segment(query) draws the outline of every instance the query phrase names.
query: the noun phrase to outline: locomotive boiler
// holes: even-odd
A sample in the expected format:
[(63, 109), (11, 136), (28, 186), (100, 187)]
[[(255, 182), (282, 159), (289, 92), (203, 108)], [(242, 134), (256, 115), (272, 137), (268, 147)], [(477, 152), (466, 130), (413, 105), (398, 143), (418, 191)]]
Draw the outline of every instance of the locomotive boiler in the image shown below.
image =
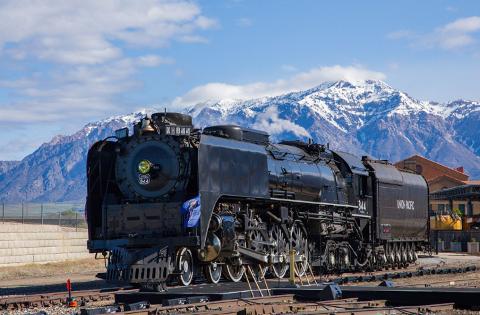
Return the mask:
[(417, 260), (416, 252), (425, 246), (428, 233), (428, 188), (423, 176), (397, 169), (389, 163), (330, 149), (323, 145), (298, 141), (270, 142), (268, 133), (232, 125), (211, 126), (203, 129), (194, 129), (191, 116), (177, 113), (156, 113), (136, 123), (131, 134), (127, 128), (118, 130), (115, 136), (95, 143), (89, 151), (87, 162), (88, 191), (86, 209), (89, 232), (88, 248), (91, 252), (102, 253), (108, 259), (107, 278), (158, 288), (170, 280), (188, 286), (195, 277), (201, 276), (214, 283), (224, 277), (232, 281), (241, 281), (247, 267), (259, 278), (267, 276), (283, 278), (289, 269), (289, 253), (294, 250), (295, 272), (301, 277), (310, 266), (321, 272), (335, 272), (376, 269), (405, 266)]

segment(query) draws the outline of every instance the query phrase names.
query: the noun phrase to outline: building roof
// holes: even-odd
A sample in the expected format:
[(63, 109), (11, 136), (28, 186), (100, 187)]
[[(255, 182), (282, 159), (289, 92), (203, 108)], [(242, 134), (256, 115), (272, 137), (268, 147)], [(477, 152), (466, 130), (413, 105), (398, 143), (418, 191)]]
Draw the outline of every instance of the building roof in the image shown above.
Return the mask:
[(464, 184), (471, 185), (480, 185), (480, 180), (469, 180), (464, 182), (466, 183)]
[[(448, 188), (444, 186), (462, 186), (466, 184), (466, 182), (457, 179), (447, 175), (440, 175), (428, 181), (429, 188), (431, 193), (434, 192), (440, 191), (445, 189), (449, 189)], [(436, 183), (441, 183), (443, 187), (433, 190)], [(446, 185), (446, 181), (447, 182), (451, 183), (451, 185)]]
[(466, 183), (466, 182), (450, 176), (446, 175), (441, 175), (429, 180), (428, 183), (431, 184), (438, 182), (442, 180), (448, 180), (455, 183), (459, 185), (465, 185)]
[[(461, 181), (467, 181), (469, 177), (468, 175), (457, 170), (446, 166), (437, 162), (431, 160), (419, 155), (414, 155), (403, 160), (396, 162), (394, 166), (400, 167), (404, 167), (405, 162), (411, 160), (421, 161), (432, 166), (434, 169), (443, 174)], [(436, 176), (432, 178), (425, 178), (430, 181), (439, 176)]]

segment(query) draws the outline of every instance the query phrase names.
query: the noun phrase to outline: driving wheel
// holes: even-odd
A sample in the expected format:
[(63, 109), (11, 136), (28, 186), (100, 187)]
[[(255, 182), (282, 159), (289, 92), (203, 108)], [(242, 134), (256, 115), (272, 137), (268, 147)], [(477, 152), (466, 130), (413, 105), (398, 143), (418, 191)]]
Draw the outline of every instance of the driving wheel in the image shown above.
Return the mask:
[[(252, 230), (248, 232), (247, 244), (248, 248), (258, 253), (264, 254), (266, 251), (265, 239), (262, 233), (258, 230)], [(262, 264), (254, 264), (250, 266), (251, 270), (256, 281), (259, 281), (264, 279), (268, 267)], [(252, 276), (249, 271), (248, 276)]]
[(213, 283), (215, 284), (219, 282), (221, 278), (222, 272), (222, 265), (219, 264), (215, 262), (213, 262), (209, 264), (204, 266), (204, 273), (206, 278), (209, 283)]
[(283, 257), (283, 261), (272, 264), (271, 269), (273, 275), (277, 278), (283, 278), (286, 274), (289, 267), (288, 263), (289, 251), (290, 251), (288, 238), (287, 237), (279, 225), (274, 225), (271, 230), (271, 237), (272, 241), (276, 242), (276, 246), (274, 246), (272, 251), (273, 255)]
[(304, 276), (307, 270), (308, 266), (308, 261), (309, 257), (308, 252), (308, 241), (304, 232), (301, 226), (297, 223), (295, 223), (292, 229), (292, 247), (295, 251), (297, 256), (298, 255), (304, 256), (303, 257), (302, 261), (296, 262), (295, 267), (295, 272), (297, 276)]
[(191, 252), (188, 248), (184, 247), (178, 251), (177, 256), (177, 265), (176, 265), (178, 273), (178, 280), (180, 284), (184, 286), (188, 286), (192, 282), (193, 276), (193, 257)]
[(245, 267), (242, 265), (225, 264), (224, 267), (224, 275), (227, 279), (232, 281), (233, 282), (240, 282), (245, 272)]

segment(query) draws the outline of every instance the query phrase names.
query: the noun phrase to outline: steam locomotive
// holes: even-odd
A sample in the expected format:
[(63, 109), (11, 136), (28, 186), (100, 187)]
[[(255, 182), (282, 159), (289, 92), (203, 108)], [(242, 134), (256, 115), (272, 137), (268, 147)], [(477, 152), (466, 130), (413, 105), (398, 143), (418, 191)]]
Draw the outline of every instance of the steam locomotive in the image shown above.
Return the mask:
[(216, 284), (223, 277), (233, 281), (240, 281), (248, 269), (258, 279), (268, 275), (278, 278), (285, 277), (289, 268), (289, 253), (294, 253), (295, 273), (301, 277), (310, 267), (324, 273), (404, 267), (417, 259), (416, 252), (423, 249), (428, 239), (428, 185), (422, 176), (398, 169), (389, 163), (330, 149), (323, 145), (298, 141), (270, 142), (268, 133), (232, 125), (224, 125), (195, 129), (190, 116), (178, 113), (154, 113), (136, 123), (131, 133), (127, 127), (116, 131), (115, 136), (95, 143), (89, 150), (87, 162), (88, 191), (86, 209), (89, 234), (88, 249), (94, 253), (102, 253), (108, 261), (107, 278), (158, 288), (170, 280), (188, 286), (194, 278), (201, 276)]

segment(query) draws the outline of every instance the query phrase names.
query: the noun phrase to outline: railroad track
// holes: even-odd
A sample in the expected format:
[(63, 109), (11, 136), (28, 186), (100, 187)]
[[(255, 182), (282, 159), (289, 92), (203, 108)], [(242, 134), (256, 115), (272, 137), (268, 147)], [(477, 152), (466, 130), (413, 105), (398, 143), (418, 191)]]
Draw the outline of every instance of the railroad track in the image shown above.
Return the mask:
[[(393, 272), (388, 273), (382, 272), (378, 272), (370, 274), (354, 275), (328, 279), (331, 282), (339, 284), (379, 281), (389, 279), (395, 279), (417, 277), (428, 275), (451, 274), (468, 272), (477, 270), (475, 265), (463, 267), (455, 267), (435, 268)], [(48, 293), (17, 296), (10, 296), (0, 297), (0, 311), (19, 310), (34, 308), (64, 305), (66, 304), (68, 292), (59, 292), (57, 293)], [(139, 290), (132, 287), (124, 287), (120, 288), (115, 288), (75, 291), (72, 294), (79, 306), (88, 306), (89, 302), (108, 301), (115, 301), (115, 295), (121, 293), (133, 293)], [(211, 307), (214, 305), (223, 305), (224, 301), (215, 302), (210, 300), (207, 304)], [(158, 306), (152, 306), (160, 311), (167, 310), (169, 307)], [(231, 300), (238, 301), (231, 305), (242, 305), (244, 300)], [(182, 287), (170, 287), (172, 293)], [(444, 283), (447, 281), (439, 281), (439, 283)], [(309, 308), (315, 306), (308, 304)], [(201, 307), (202, 303), (196, 306)], [(178, 307), (182, 310), (182, 305)], [(276, 282), (274, 279), (271, 283)], [(228, 285), (227, 282), (222, 284)], [(251, 301), (248, 303), (255, 303)]]
[[(56, 292), (54, 293), (37, 294), (20, 296), (10, 296), (0, 297), (0, 311), (8, 311), (42, 307), (47, 307), (59, 305), (65, 305), (67, 300), (68, 292)], [(114, 300), (116, 293), (125, 292), (134, 292), (139, 290), (127, 287), (126, 288), (114, 288), (77, 291), (73, 292), (73, 295), (79, 306), (85, 305), (90, 302)]]
[(172, 313), (177, 314), (187, 313), (225, 315), (252, 314), (333, 314), (379, 314), (395, 311), (399, 313), (413, 313), (417, 314), (453, 310), (453, 303), (449, 303), (430, 305), (395, 307), (390, 307), (386, 305), (385, 300), (361, 301), (355, 298), (316, 302), (309, 302), (299, 301), (295, 299), (294, 295), (281, 295), (279, 296), (274, 296), (207, 302), (197, 303), (184, 305), (166, 306), (150, 305), (144, 309), (119, 312), (121, 314), (155, 315)]
[[(300, 314), (374, 314), (395, 312), (396, 313), (413, 313), (417, 314), (453, 310), (455, 304), (449, 303), (414, 306), (400, 306), (394, 307), (386, 305), (386, 300), (360, 301), (356, 298), (351, 298), (327, 301), (315, 302), (297, 300), (293, 294), (284, 295), (215, 301), (209, 301), (180, 305), (167, 306), (159, 305), (150, 305), (146, 303), (135, 303), (128, 305), (120, 305), (96, 308), (83, 308), (80, 314), (100, 314), (114, 311), (118, 314), (154, 315), (174, 313), (178, 314), (185, 313), (225, 315), (230, 314)], [(55, 294), (32, 295), (10, 301), (8, 297), (0, 300), (3, 311), (9, 311), (35, 307), (46, 307), (65, 304), (67, 293), (53, 293)], [(98, 290), (77, 291), (74, 295), (79, 302), (86, 304), (93, 301), (113, 301), (115, 294), (120, 292), (124, 293), (138, 291), (130, 289), (116, 289), (105, 292)]]
[(476, 274), (466, 278), (458, 277), (454, 278), (450, 278), (446, 280), (432, 281), (427, 282), (429, 283), (408, 283), (404, 284), (402, 283), (398, 283), (399, 286), (406, 287), (463, 287), (469, 287), (473, 288), (480, 287), (480, 274)]
[(405, 278), (420, 277), (427, 275), (436, 275), (455, 274), (459, 274), (476, 271), (479, 268), (475, 265), (471, 265), (467, 266), (460, 267), (424, 268), (419, 268), (415, 270), (407, 270), (392, 272), (377, 272), (359, 275), (355, 274), (349, 275), (333, 278), (328, 278), (325, 282), (333, 282), (339, 284), (370, 282), (386, 280), (399, 279)]

